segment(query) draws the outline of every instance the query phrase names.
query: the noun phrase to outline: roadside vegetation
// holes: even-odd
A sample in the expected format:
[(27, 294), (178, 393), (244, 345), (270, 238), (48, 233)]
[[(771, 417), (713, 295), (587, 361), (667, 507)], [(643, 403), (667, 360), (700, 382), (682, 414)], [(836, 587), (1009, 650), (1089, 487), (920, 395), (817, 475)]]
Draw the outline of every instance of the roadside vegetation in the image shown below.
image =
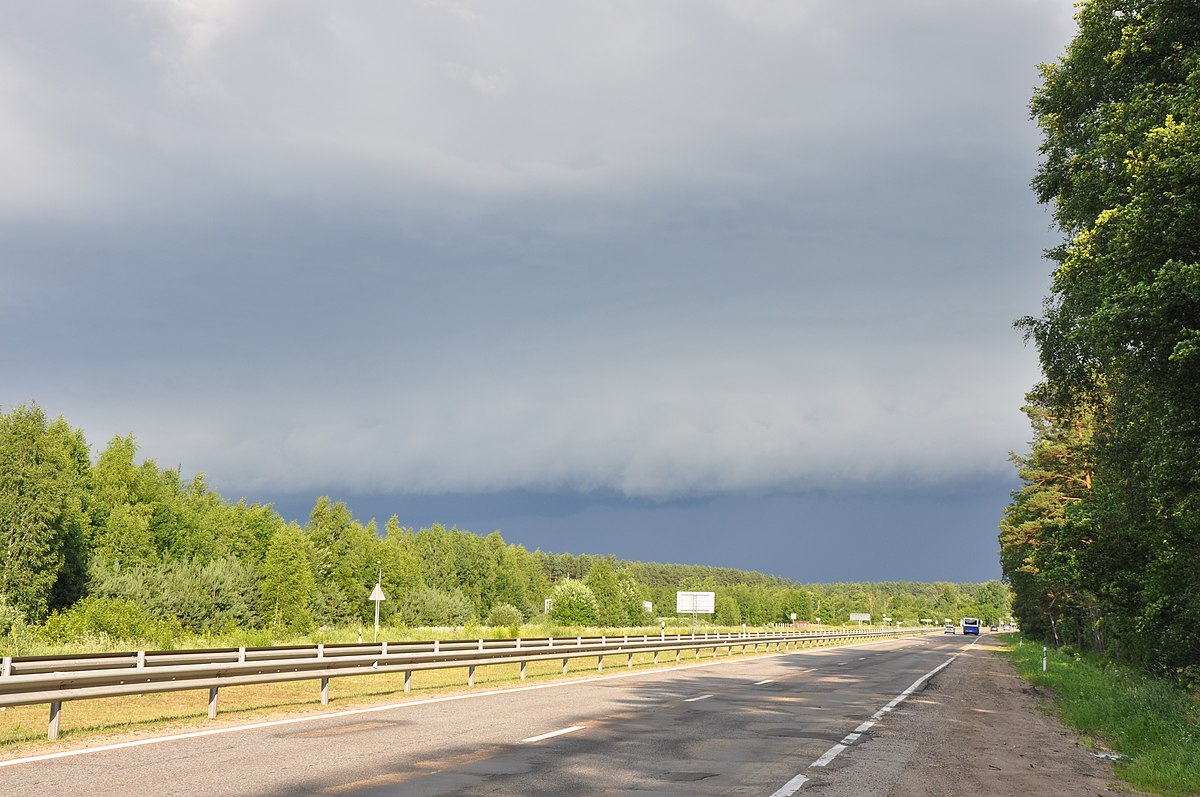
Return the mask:
[(1200, 239), (1200, 20), (1193, 4), (1153, 0), (1091, 0), (1078, 5), (1077, 34), (1057, 62), (1045, 65), (1030, 108), (1042, 132), (1041, 163), (1032, 182), (1039, 201), (1050, 206), (1063, 242), (1047, 253), (1054, 266), (1053, 281), (1041, 315), (1017, 322), (1040, 355), (1043, 379), (1026, 398), (1034, 435), (1028, 453), (1013, 456), (1023, 485), (1001, 521), (1001, 561), (1023, 631), (1046, 644), (1093, 651), (1179, 684), (1200, 686), (1200, 544)]
[(1097, 753), (1110, 752), (1118, 756), (1114, 772), (1138, 791), (1170, 797), (1183, 797), (1200, 794), (1200, 696), (1172, 682), (1149, 676), (1130, 666), (1112, 663), (1096, 655), (1064, 646), (1056, 649), (1047, 647), (1047, 670), (1042, 672), (1043, 645), (1026, 639), (1022, 645), (1013, 634), (1006, 654), (1023, 678), (1045, 693), (1047, 707), (1067, 725), (1074, 728), (1095, 744)]

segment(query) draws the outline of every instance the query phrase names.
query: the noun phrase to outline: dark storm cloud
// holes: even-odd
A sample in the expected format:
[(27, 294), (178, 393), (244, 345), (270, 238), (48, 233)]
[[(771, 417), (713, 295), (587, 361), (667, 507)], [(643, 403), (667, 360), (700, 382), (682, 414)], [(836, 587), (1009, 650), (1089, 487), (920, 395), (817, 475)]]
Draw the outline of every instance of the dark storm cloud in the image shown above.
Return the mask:
[(547, 4), (175, 2), (78, 3), (75, 16), (32, 5), (12, 16), (0, 38), (0, 262), (3, 407), (32, 399), (84, 428), (95, 443), (132, 430), (146, 453), (246, 490), (441, 493), (590, 490), (657, 499), (902, 479), (925, 485), (966, 473), (1006, 477), (1006, 451), (1022, 446), (1026, 429), (1015, 408), (1037, 371), (1008, 324), (1034, 308), (1045, 285), (1046, 218), (1028, 191), (1037, 139), (1024, 110), (1040, 62), (1055, 57), (1071, 33), (1069, 2)]

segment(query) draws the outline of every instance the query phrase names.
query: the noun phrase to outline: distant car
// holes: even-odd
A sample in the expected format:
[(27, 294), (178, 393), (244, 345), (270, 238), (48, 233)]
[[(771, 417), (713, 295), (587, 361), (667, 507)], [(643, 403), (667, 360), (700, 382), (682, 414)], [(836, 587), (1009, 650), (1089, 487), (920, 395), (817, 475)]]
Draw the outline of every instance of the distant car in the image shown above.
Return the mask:
[(944, 633), (953, 634), (955, 633), (955, 626), (949, 624), (944, 626)]
[(990, 631), (995, 632), (999, 630), (997, 625), (991, 625), (990, 627)]

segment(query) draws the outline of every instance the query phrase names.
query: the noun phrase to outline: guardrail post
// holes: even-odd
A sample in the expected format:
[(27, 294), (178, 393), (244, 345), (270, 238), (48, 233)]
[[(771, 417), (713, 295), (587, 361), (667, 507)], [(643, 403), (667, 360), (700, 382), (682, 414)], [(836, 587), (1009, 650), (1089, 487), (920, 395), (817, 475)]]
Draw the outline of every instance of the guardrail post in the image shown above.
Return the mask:
[(515, 641), (515, 648), (520, 650), (521, 646), (521, 640), (518, 636)]
[(12, 656), (5, 656), (2, 660), (2, 664), (0, 664), (0, 677), (8, 677), (11, 673), (11, 666)]
[(655, 649), (653, 656), (653, 662), (656, 666), (659, 662), (659, 651)]
[(602, 654), (598, 656), (598, 671), (602, 671), (603, 667), (603, 658), (604, 658), (603, 654)]
[(50, 702), (50, 710), (48, 726), (48, 740), (56, 740), (59, 738), (61, 702), (57, 701)]
[(238, 662), (243, 664), (246, 660), (246, 649), (244, 645), (239, 648)]
[(564, 657), (563, 660), (562, 675), (566, 675), (568, 671), (568, 667), (569, 659)]
[(438, 654), (439, 650), (439, 640), (435, 639), (433, 642), (433, 652)]
[(136, 663), (136, 668), (141, 669), (145, 667), (146, 655), (144, 650), (140, 650), (137, 652)]
[(632, 668), (633, 653), (629, 653), (628, 656), (627, 666), (628, 668)]
[(404, 671), (404, 692), (411, 692), (411, 681), (412, 671)]
[(478, 650), (483, 651), (484, 649), (484, 641), (481, 637), (478, 641)]
[(210, 687), (209, 691), (208, 710), (208, 718), (213, 719), (217, 718), (218, 699), (219, 687)]
[(520, 680), (522, 681), (526, 680), (526, 668), (527, 662), (523, 661), (520, 664)]
[(553, 647), (554, 645), (554, 638), (552, 637), (548, 637), (548, 647)]
[(469, 665), (468, 684), (469, 687), (474, 685), (475, 667), (474, 665)]
[(681, 660), (681, 653), (682, 649), (680, 648), (676, 648), (675, 653), (676, 651), (676, 663), (679, 663)]
[(382, 655), (387, 656), (388, 654), (389, 643), (386, 640), (382, 642)]
[(328, 705), (328, 695), (329, 677), (322, 677), (321, 680), (320, 701), (322, 705)]

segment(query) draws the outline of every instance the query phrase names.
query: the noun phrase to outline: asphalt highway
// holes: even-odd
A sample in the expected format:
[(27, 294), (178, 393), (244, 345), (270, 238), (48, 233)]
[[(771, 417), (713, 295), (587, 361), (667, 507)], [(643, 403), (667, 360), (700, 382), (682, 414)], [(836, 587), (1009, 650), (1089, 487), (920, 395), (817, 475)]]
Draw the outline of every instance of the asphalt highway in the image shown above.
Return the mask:
[(971, 643), (962, 636), (933, 635), (846, 647), (799, 651), (751, 658), (705, 659), (683, 669), (622, 671), (598, 677), (458, 695), (153, 740), (0, 765), (0, 793), (8, 797), (66, 795), (213, 795), (344, 795), (354, 797), (445, 795), (562, 795), (737, 794), (779, 797), (800, 791), (813, 765), (832, 755), (846, 755), (873, 722), (886, 722), (887, 707)]

